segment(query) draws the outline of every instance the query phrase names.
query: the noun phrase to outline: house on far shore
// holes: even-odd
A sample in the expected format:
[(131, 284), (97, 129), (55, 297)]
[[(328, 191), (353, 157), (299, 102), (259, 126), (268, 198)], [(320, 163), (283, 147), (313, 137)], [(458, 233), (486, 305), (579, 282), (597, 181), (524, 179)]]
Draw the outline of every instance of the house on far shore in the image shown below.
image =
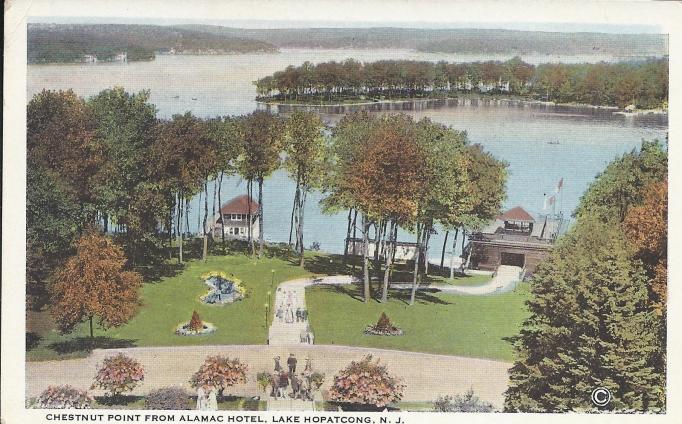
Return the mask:
[[(257, 239), (259, 236), (258, 219), (259, 215), (259, 204), (247, 195), (242, 195), (234, 198), (223, 204), (220, 210), (220, 214), (214, 217), (212, 231), (214, 237), (218, 238), (222, 237), (221, 230), (227, 238), (238, 239), (247, 239), (250, 226), (252, 238)], [(249, 223), (249, 209), (251, 215)]]
[(472, 233), (469, 237), (469, 242), (463, 253), (463, 257), (467, 258), (468, 268), (490, 271), (494, 271), (501, 265), (509, 265), (524, 268), (527, 273), (534, 272), (538, 264), (548, 256), (561, 230), (563, 219), (561, 215), (541, 215), (535, 218), (521, 207), (517, 206), (505, 212), (480, 231)]
[(96, 63), (97, 61), (97, 57), (94, 55), (88, 54), (86, 54), (81, 57), (81, 62), (86, 63)]

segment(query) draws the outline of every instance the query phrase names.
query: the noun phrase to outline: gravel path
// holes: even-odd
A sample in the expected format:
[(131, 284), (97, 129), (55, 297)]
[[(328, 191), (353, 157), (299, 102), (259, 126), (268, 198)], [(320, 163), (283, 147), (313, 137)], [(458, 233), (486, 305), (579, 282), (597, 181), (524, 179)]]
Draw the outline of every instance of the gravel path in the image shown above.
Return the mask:
[[(501, 408), (508, 380), (507, 373), (511, 363), (481, 359), (388, 350), (326, 345), (269, 346), (265, 345), (157, 347), (96, 350), (88, 358), (74, 360), (34, 362), (26, 363), (26, 396), (35, 397), (49, 385), (68, 384), (83, 389), (89, 389), (98, 368), (103, 359), (120, 351), (139, 360), (145, 368), (145, 381), (132, 393), (143, 394), (158, 387), (171, 386), (182, 386), (189, 389), (188, 380), (208, 355), (223, 355), (239, 358), (248, 364), (248, 383), (233, 387), (229, 392), (234, 395), (251, 396), (265, 396), (257, 387), (255, 376), (259, 372), (272, 370), (274, 366), (273, 357), (278, 356), (285, 358), (294, 353), (298, 359), (299, 367), (303, 367), (308, 356), (312, 361), (313, 369), (324, 373), (326, 377), (322, 390), (329, 388), (335, 374), (353, 360), (361, 359), (365, 354), (372, 354), (388, 367), (389, 371), (401, 377), (406, 385), (403, 401), (432, 401), (439, 395), (463, 393), (472, 388), (479, 397)], [(102, 392), (92, 391), (96, 395)]]

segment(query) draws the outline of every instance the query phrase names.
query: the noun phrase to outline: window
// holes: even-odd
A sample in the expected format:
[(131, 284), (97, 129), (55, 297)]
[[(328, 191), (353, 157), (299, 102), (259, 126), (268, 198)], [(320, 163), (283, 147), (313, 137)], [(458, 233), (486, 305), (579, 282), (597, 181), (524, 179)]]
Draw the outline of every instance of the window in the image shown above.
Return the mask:
[(243, 227), (239, 229), (241, 235), (245, 235), (246, 233), (246, 228)]

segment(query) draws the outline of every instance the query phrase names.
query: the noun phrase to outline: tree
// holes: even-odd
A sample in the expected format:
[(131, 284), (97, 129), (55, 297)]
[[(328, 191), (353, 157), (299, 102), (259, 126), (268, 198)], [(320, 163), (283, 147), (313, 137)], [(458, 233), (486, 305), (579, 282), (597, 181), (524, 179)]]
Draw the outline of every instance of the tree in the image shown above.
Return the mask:
[(420, 263), (422, 256), (426, 267), (428, 262), (427, 254), (430, 237), (437, 223), (446, 226), (470, 207), (472, 194), (470, 190), (465, 147), (468, 141), (465, 133), (455, 131), (443, 125), (434, 123), (426, 118), (417, 123), (418, 132), (417, 140), (425, 158), (424, 167), (421, 173), (420, 190), (415, 191), (417, 208), (413, 218), (410, 223), (410, 228), (416, 232), (417, 238), (417, 244), (410, 304), (415, 302)]
[(595, 216), (604, 221), (614, 221), (618, 223), (623, 221), (629, 208), (634, 205), (643, 203), (644, 197), (644, 188), (652, 183), (662, 181), (667, 176), (667, 153), (660, 142), (656, 141), (643, 141), (640, 149), (626, 154), (609, 164), (604, 171), (594, 181), (582, 197), (579, 205), (574, 213), (575, 217), (589, 216)]
[[(352, 174), (353, 168), (362, 157), (362, 152), (366, 147), (373, 127), (376, 123), (376, 118), (366, 112), (358, 112), (344, 116), (333, 130), (329, 172), (323, 182), (324, 191), (328, 195), (322, 200), (323, 212), (328, 213), (335, 213), (342, 209), (349, 209), (348, 237), (352, 229), (355, 235), (357, 214), (359, 210), (357, 200), (352, 188), (346, 181), (347, 175)], [(368, 261), (368, 234), (371, 222), (364, 212), (362, 218), (362, 228), (363, 246), (362, 250), (363, 262), (364, 303), (369, 302), (370, 294), (370, 287)], [(351, 225), (351, 213), (354, 209), (355, 217)]]
[(102, 161), (91, 181), (92, 191), (96, 207), (102, 218), (104, 233), (108, 232), (109, 219), (113, 219), (117, 222), (125, 222), (131, 212), (129, 206), (132, 202), (131, 197), (138, 185), (147, 179), (147, 151), (153, 140), (153, 128), (156, 122), (156, 111), (154, 106), (148, 103), (149, 91), (143, 91), (137, 94), (128, 94), (121, 86), (110, 89), (104, 90), (89, 99), (86, 104), (95, 122), (94, 144), (102, 157)]
[(246, 374), (248, 367), (236, 358), (232, 359), (217, 355), (219, 356), (211, 356), (207, 357), (204, 363), (196, 373), (191, 378), (190, 383), (192, 387), (197, 388), (205, 385), (210, 386), (218, 390), (222, 397), (224, 389), (247, 381)]
[(244, 117), (241, 122), (240, 134), (241, 152), (237, 165), (240, 175), (251, 184), (255, 180), (258, 184), (259, 222), (259, 249), (258, 258), (262, 256), (264, 242), (263, 223), (263, 181), (280, 166), (280, 154), (283, 148), (284, 126), (282, 119), (267, 112), (257, 111)]
[[(186, 202), (201, 189), (207, 175), (207, 157), (213, 154), (214, 143), (203, 122), (189, 113), (182, 115), (175, 115), (171, 121), (160, 122), (156, 127), (154, 144), (151, 148), (150, 162), (154, 165), (150, 168), (159, 180), (160, 189), (169, 203), (167, 210), (171, 213), (176, 209), (176, 222), (178, 226), (178, 262), (183, 263), (183, 219), (186, 208)], [(168, 223), (169, 227), (172, 220), (169, 216)]]
[(392, 403), (397, 402), (401, 399), (405, 386), (398, 377), (390, 375), (385, 365), (380, 365), (378, 358), (375, 362), (370, 354), (359, 361), (353, 361), (347, 367), (343, 369), (334, 377), (334, 381), (329, 391), (329, 397), (333, 401), (380, 408)]
[(647, 185), (643, 190), (645, 198), (642, 204), (629, 209), (623, 223), (626, 238), (636, 247), (635, 258), (641, 260), (651, 281), (650, 296), (657, 312), (661, 314), (665, 314), (667, 299), (667, 278), (668, 200), (668, 189), (667, 180)]
[[(478, 144), (465, 146), (466, 167), (468, 179), (467, 183), (469, 196), (469, 202), (465, 204), (463, 208), (455, 210), (441, 221), (444, 227), (455, 229), (456, 233), (453, 242), (453, 253), (456, 245), (458, 232), (462, 229), (463, 243), (467, 231), (479, 229), (484, 225), (492, 220), (500, 213), (502, 205), (506, 197), (507, 163), (499, 160), (489, 153), (484, 151), (482, 146)], [(468, 257), (464, 265), (468, 265), (469, 259)], [(451, 273), (455, 270), (451, 269)]]
[(38, 309), (50, 300), (47, 283), (54, 269), (61, 265), (73, 251), (72, 245), (82, 229), (84, 217), (80, 215), (81, 209), (75, 194), (56, 172), (45, 168), (43, 165), (37, 164), (29, 157), (27, 165), (26, 250), (26, 283), (27, 301), (31, 307)]
[[(292, 216), (295, 220), (296, 242), (300, 256), (299, 266), (304, 266), (304, 248), (303, 229), (305, 205), (308, 192), (313, 188), (320, 188), (325, 165), (326, 142), (322, 132), (324, 125), (316, 113), (296, 111), (288, 119), (286, 125), (286, 138), (285, 151), (287, 155), (284, 164), (292, 178), (296, 179), (296, 188), (292, 211)], [(294, 225), (294, 220), (292, 220), (292, 228)]]
[(82, 236), (76, 244), (76, 254), (69, 259), (57, 273), (51, 287), (52, 303), (51, 312), (60, 330), (64, 333), (70, 332), (80, 323), (88, 319), (90, 326), (90, 337), (93, 337), (93, 318), (98, 318), (98, 324), (104, 328), (116, 327), (126, 323), (134, 316), (140, 303), (138, 290), (142, 283), (142, 277), (135, 272), (125, 271), (126, 259), (122, 249), (105, 236), (93, 231)]
[[(527, 303), (531, 315), (524, 323), (519, 335), (512, 339), (519, 357), (510, 370), (510, 385), (506, 393), (505, 410), (511, 412), (616, 411), (660, 411), (665, 409), (665, 370), (656, 367), (658, 328), (661, 324), (648, 300), (647, 279), (641, 267), (631, 259), (631, 253), (620, 229), (592, 217), (583, 217), (559, 243), (546, 261), (539, 265), (531, 281), (533, 298)], [(591, 391), (598, 387), (604, 387), (612, 393), (613, 399), (608, 405), (598, 408), (590, 399)]]

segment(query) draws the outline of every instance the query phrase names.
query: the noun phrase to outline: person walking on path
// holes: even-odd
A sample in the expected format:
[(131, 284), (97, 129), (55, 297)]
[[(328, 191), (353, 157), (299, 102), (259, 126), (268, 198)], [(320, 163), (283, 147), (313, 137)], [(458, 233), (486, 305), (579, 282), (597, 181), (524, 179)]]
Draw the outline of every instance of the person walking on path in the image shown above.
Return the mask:
[(275, 358), (274, 356), (274, 364), (275, 362), (274, 370), (277, 374), (278, 373), (282, 371), (282, 368), (280, 362), (280, 356), (276, 356)]
[(289, 371), (289, 373), (295, 373), (296, 369), (297, 360), (294, 354), (292, 352), (287, 360), (287, 363)]

